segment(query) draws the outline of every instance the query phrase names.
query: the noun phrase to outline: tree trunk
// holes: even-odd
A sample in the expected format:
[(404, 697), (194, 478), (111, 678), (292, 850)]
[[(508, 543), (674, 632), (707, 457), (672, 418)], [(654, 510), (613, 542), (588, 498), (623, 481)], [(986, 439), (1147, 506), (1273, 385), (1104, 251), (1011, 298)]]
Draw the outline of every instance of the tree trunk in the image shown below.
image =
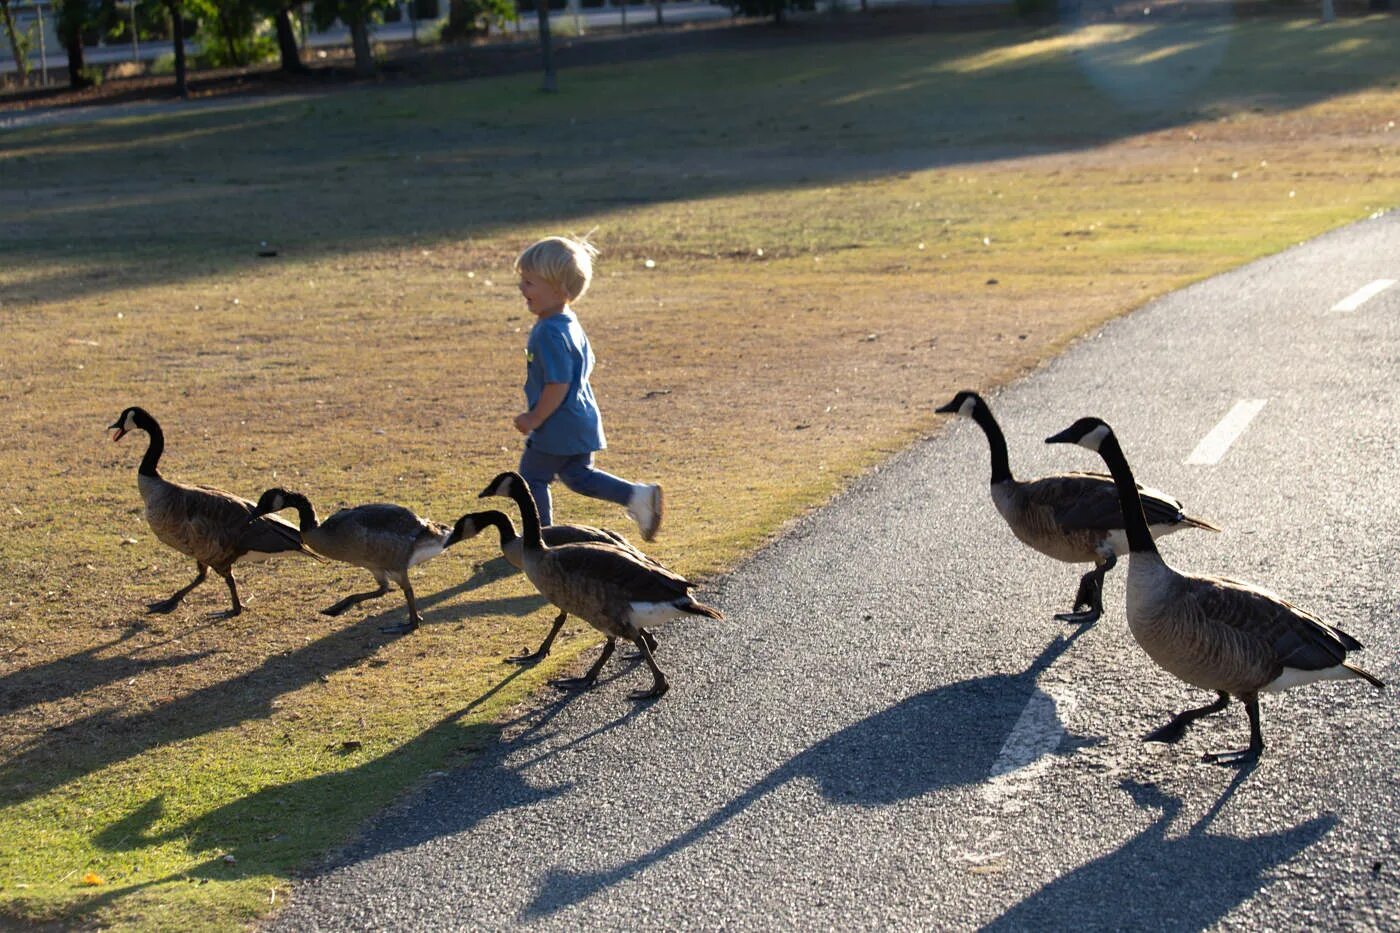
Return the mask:
[(1321, 22), (1328, 23), (1335, 21), (1335, 12), (1333, 0), (1322, 0)]
[(552, 54), (549, 20), (548, 0), (536, 0), (538, 29), (544, 70), (544, 82), (542, 87), (544, 91), (552, 93), (557, 91), (557, 79)]
[(297, 74), (305, 73), (307, 69), (301, 61), (296, 37), (288, 7), (280, 7), (274, 18), (275, 28), (280, 60), (280, 71)]
[(348, 25), (350, 29), (355, 62), (354, 71), (357, 77), (367, 77), (374, 74), (375, 66), (369, 40), (366, 16), (362, 13), (353, 17)]
[(29, 69), (28, 52), (29, 44), (26, 36), (22, 37), (17, 30), (10, 4), (10, 0), (0, 0), (0, 18), (3, 18), (4, 26), (11, 46), (19, 77), (20, 86), (25, 88), (29, 83)]
[(663, 17), (662, 0), (654, 0), (655, 13), (656, 17), (656, 25), (660, 26), (664, 24)]
[(185, 31), (181, 0), (167, 0), (171, 21), (175, 76), (175, 90), (179, 97), (188, 99), (187, 66), (184, 31)]
[(67, 67), (70, 86), (75, 89), (84, 89), (92, 86), (93, 82), (86, 74), (82, 36), (82, 30), (87, 18), (83, 0), (65, 0), (58, 12), (57, 23), (60, 38), (64, 45), (68, 61)]

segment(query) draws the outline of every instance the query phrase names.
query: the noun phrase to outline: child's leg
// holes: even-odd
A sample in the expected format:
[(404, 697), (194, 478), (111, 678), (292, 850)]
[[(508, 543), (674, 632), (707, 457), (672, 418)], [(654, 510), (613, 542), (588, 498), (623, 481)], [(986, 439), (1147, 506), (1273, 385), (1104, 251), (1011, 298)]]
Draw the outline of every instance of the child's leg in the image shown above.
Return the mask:
[(570, 458), (550, 454), (535, 450), (527, 446), (522, 455), (519, 471), (526, 482), (535, 501), (539, 513), (541, 525), (552, 525), (552, 505), (549, 485)]
[(612, 502), (624, 506), (628, 504), (634, 492), (639, 486), (594, 467), (592, 452), (564, 458), (557, 471), (558, 477), (568, 489), (581, 495)]
[(625, 506), (629, 514), (636, 522), (644, 540), (652, 541), (661, 525), (663, 510), (662, 491), (660, 485), (632, 483), (595, 468), (592, 453), (570, 457), (558, 470), (558, 475), (568, 488), (580, 494)]

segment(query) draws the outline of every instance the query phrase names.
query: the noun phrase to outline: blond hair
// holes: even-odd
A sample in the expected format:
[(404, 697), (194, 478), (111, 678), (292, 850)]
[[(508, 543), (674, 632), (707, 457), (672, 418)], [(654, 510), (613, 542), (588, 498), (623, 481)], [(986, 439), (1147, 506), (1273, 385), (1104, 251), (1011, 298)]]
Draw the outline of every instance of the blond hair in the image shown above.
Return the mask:
[(516, 260), (514, 268), (517, 273), (535, 275), (562, 291), (573, 301), (583, 296), (591, 282), (593, 271), (593, 259), (599, 252), (588, 240), (562, 236), (551, 236), (540, 240), (524, 250)]

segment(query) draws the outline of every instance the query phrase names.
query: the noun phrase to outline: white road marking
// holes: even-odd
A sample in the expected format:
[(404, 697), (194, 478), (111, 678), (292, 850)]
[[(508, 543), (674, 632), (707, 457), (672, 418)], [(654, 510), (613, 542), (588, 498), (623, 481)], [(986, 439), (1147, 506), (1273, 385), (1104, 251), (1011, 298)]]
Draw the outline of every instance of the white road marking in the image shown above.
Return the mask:
[(1336, 304), (1330, 310), (1334, 312), (1349, 312), (1357, 310), (1364, 303), (1397, 283), (1394, 279), (1377, 279)]
[(1007, 738), (989, 773), (989, 779), (983, 786), (984, 799), (994, 803), (1003, 801), (1031, 782), (1048, 768), (1065, 733), (1064, 720), (1075, 707), (1077, 699), (1070, 691), (1056, 685), (1054, 695), (1037, 686)]
[(1201, 441), (1185, 462), (1190, 465), (1213, 465), (1220, 461), (1233, 443), (1246, 429), (1252, 420), (1267, 403), (1267, 399), (1253, 399), (1239, 401), (1230, 411)]

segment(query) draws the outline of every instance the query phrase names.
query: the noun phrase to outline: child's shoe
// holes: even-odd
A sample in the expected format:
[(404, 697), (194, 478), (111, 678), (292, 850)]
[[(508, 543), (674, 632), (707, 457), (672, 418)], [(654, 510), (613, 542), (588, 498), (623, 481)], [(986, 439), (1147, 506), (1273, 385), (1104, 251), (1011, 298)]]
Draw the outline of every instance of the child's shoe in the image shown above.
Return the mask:
[(636, 522), (642, 537), (646, 541), (652, 541), (660, 528), (664, 510), (663, 493), (660, 484), (644, 484), (633, 492), (627, 508), (629, 516)]

